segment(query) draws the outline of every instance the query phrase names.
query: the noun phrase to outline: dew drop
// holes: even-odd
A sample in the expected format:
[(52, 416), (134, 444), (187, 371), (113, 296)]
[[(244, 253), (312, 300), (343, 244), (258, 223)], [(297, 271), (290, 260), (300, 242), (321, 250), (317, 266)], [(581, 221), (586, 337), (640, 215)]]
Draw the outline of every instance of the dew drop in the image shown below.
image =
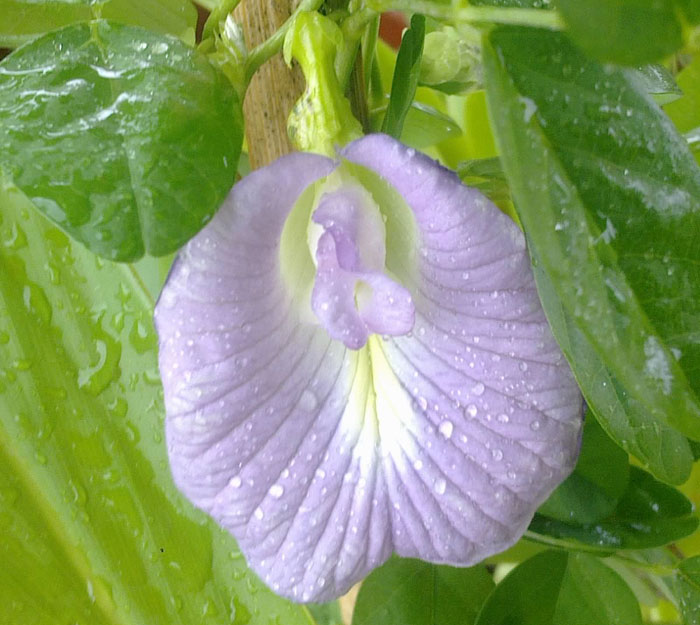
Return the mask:
[(318, 401), (314, 393), (306, 388), (302, 394), (299, 401), (299, 405), (302, 410), (309, 412), (313, 411), (318, 405)]
[(255, 518), (258, 520), (262, 520), (264, 516), (264, 514), (263, 510), (259, 507), (255, 509), (254, 514)]
[(470, 404), (466, 407), (465, 411), (468, 415), (469, 416), (473, 418), (476, 417), (478, 411), (476, 405), (472, 404)]
[(452, 435), (453, 431), (453, 424), (450, 420), (446, 420), (441, 422), (438, 428), (438, 430), (445, 439), (449, 439)]
[(436, 480), (434, 484), (434, 489), (437, 494), (441, 495), (445, 493), (446, 489), (446, 482), (444, 479), (440, 478), (441, 479)]
[(474, 395), (479, 396), (483, 394), (485, 389), (484, 385), (481, 383), (477, 383), (471, 390), (471, 391)]
[(274, 484), (270, 487), (269, 492), (270, 494), (273, 498), (278, 499), (284, 494), (284, 487), (278, 484)]
[(234, 488), (238, 488), (242, 485), (242, 481), (239, 475), (232, 477), (229, 481), (229, 485)]
[(533, 431), (536, 431), (540, 429), (540, 422), (537, 420), (533, 420), (530, 425), (530, 429)]

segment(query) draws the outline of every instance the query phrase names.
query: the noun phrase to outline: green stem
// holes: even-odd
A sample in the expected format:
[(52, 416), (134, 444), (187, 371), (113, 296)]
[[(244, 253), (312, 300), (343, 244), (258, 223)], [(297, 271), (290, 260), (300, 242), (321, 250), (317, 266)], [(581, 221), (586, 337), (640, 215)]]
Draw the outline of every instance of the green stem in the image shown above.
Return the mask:
[(633, 568), (643, 569), (661, 577), (672, 575), (674, 572), (676, 567), (672, 565), (655, 564), (636, 560), (627, 556), (618, 553), (610, 558), (614, 560)]
[[(453, 8), (449, 6), (437, 4), (428, 0), (392, 0), (390, 8), (409, 11), (453, 23), (482, 23), (529, 26), (554, 30), (563, 30), (565, 25), (559, 13), (551, 10), (484, 6), (471, 6), (460, 8)], [(383, 0), (371, 0), (368, 4), (378, 11), (389, 8)]]
[(674, 573), (676, 567), (674, 565), (656, 564), (637, 560), (628, 556), (612, 550), (585, 544), (543, 535), (530, 531), (525, 531), (524, 538), (532, 542), (562, 549), (574, 551), (580, 551), (592, 554), (602, 558), (610, 558), (627, 566), (645, 570), (659, 576), (668, 576)]
[(281, 50), (286, 34), (296, 18), (300, 13), (308, 11), (315, 11), (323, 4), (323, 0), (302, 0), (299, 6), (277, 31), (265, 41), (254, 48), (249, 54), (246, 62), (245, 75), (245, 83), (247, 87), (252, 77), (261, 65)]
[(347, 90), (362, 36), (368, 23), (377, 17), (377, 13), (371, 9), (364, 8), (348, 17), (342, 24), (342, 28), (344, 39), (344, 44), (338, 52), (336, 59), (336, 72), (343, 91)]

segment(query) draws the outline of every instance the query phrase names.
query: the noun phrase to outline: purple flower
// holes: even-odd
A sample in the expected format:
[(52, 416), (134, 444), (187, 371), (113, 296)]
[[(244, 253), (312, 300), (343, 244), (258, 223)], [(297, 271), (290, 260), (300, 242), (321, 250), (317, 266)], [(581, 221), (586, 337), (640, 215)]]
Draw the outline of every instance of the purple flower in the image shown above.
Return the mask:
[(166, 432), (173, 477), (182, 491), (235, 536), (251, 567), (277, 592), (298, 601), (325, 601), (340, 595), (393, 553), (466, 567), (512, 545), (525, 530), (536, 508), (571, 470), (578, 453), (583, 403), (573, 377), (548, 328), (536, 291), (523, 237), (516, 225), (478, 192), (463, 186), (456, 176), (426, 157), (384, 135), (370, 135), (347, 145), (338, 161), (305, 152), (287, 156), (239, 181), (214, 219), (180, 254), (155, 310), (167, 415)]

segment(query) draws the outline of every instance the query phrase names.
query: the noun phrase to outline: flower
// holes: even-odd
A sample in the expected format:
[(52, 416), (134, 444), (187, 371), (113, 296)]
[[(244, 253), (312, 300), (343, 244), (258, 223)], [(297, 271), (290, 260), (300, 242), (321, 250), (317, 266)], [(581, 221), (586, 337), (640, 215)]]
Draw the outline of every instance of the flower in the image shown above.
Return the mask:
[(166, 408), (166, 433), (172, 472), (179, 489), (235, 536), (251, 567), (277, 592), (298, 601), (324, 601), (338, 596), (393, 554), (466, 567), (512, 545), (525, 530), (536, 508), (571, 470), (578, 454), (583, 401), (568, 367), (549, 330), (538, 299), (522, 232), (486, 198), (430, 159), (384, 135), (369, 135), (346, 146), (338, 161), (308, 153), (290, 154), (239, 181), (211, 223), (181, 251), (155, 310)]

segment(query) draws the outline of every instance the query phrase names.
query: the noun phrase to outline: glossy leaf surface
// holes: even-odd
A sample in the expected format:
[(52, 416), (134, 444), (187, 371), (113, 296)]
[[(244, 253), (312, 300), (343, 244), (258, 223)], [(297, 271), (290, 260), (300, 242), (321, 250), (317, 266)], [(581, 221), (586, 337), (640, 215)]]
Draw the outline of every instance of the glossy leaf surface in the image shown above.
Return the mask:
[(587, 625), (594, 623), (598, 625), (642, 625), (639, 606), (633, 593), (619, 575), (593, 557), (587, 554), (546, 551), (531, 558), (514, 569), (496, 588), (487, 601), (477, 621), (477, 625)]
[[(668, 480), (661, 462), (654, 460), (666, 440), (665, 424), (695, 438), (700, 437), (700, 409), (696, 394), (700, 386), (700, 345), (695, 338), (700, 319), (700, 267), (698, 255), (700, 172), (684, 141), (631, 75), (587, 60), (560, 35), (526, 28), (502, 28), (492, 31), (485, 45), (485, 67), (490, 108), (506, 174), (535, 260), (550, 283), (555, 298), (543, 298), (550, 318), (563, 306), (564, 317), (584, 339), (584, 347), (567, 353), (587, 400), (605, 428), (623, 447), (636, 454), (661, 477)], [(638, 410), (650, 422), (652, 442), (643, 445), (620, 434), (625, 427), (634, 430), (632, 413)], [(589, 356), (598, 359), (610, 376), (621, 411), (610, 411), (609, 387), (598, 384), (597, 368), (584, 370), (582, 363)], [(643, 435), (633, 430), (635, 440)]]
[(194, 44), (197, 13), (192, 3), (187, 0), (149, 0), (145, 2), (138, 0), (107, 0), (104, 4), (88, 6), (87, 2), (62, 3), (48, 2), (28, 3), (17, 0), (3, 0), (0, 16), (0, 45), (14, 48), (47, 32), (78, 22), (86, 21), (98, 16), (130, 25), (143, 27), (156, 32), (177, 36), (188, 44)]
[(44, 36), (12, 54), (0, 64), (0, 122), (6, 131), (0, 138), (0, 165), (42, 212), (95, 253), (113, 260), (134, 260), (147, 252), (157, 257), (176, 250), (210, 219), (233, 184), (242, 138), (240, 107), (236, 94), (224, 75), (178, 40), (140, 29), (102, 21), (72, 26)]
[(673, 484), (683, 484), (690, 474), (694, 460), (689, 441), (678, 431), (660, 422), (647, 412), (640, 403), (631, 399), (626, 393), (624, 388), (608, 369), (558, 297), (550, 279), (543, 270), (537, 256), (533, 252), (533, 259), (538, 291), (554, 334), (562, 349), (574, 366), (579, 384), (585, 389), (592, 389), (595, 393), (595, 409), (589, 404), (588, 414), (595, 417), (610, 436), (627, 451), (637, 457), (660, 480)]
[(432, 564), (416, 560), (395, 557), (371, 574), (361, 586), (353, 616), (352, 625), (404, 625), (408, 623), (412, 625), (473, 625), (479, 610), (494, 587), (494, 582), (485, 567), (457, 568)]
[(271, 594), (249, 573), (233, 539), (185, 501), (172, 484), (162, 432), (163, 410), (150, 306), (136, 276), (127, 267), (100, 261), (47, 221), (17, 190), (0, 188), (0, 562), (0, 620), (4, 623), (78, 624), (184, 623), (273, 625), (299, 625), (309, 622), (304, 612)]
[(635, 467), (631, 467), (629, 485), (611, 515), (601, 521), (588, 523), (565, 522), (537, 514), (530, 526), (531, 531), (563, 539), (574, 539), (582, 543), (606, 549), (644, 549), (663, 545), (692, 534), (698, 528), (698, 520), (692, 513), (693, 509), (689, 500), (677, 490), (657, 481), (650, 475)]

